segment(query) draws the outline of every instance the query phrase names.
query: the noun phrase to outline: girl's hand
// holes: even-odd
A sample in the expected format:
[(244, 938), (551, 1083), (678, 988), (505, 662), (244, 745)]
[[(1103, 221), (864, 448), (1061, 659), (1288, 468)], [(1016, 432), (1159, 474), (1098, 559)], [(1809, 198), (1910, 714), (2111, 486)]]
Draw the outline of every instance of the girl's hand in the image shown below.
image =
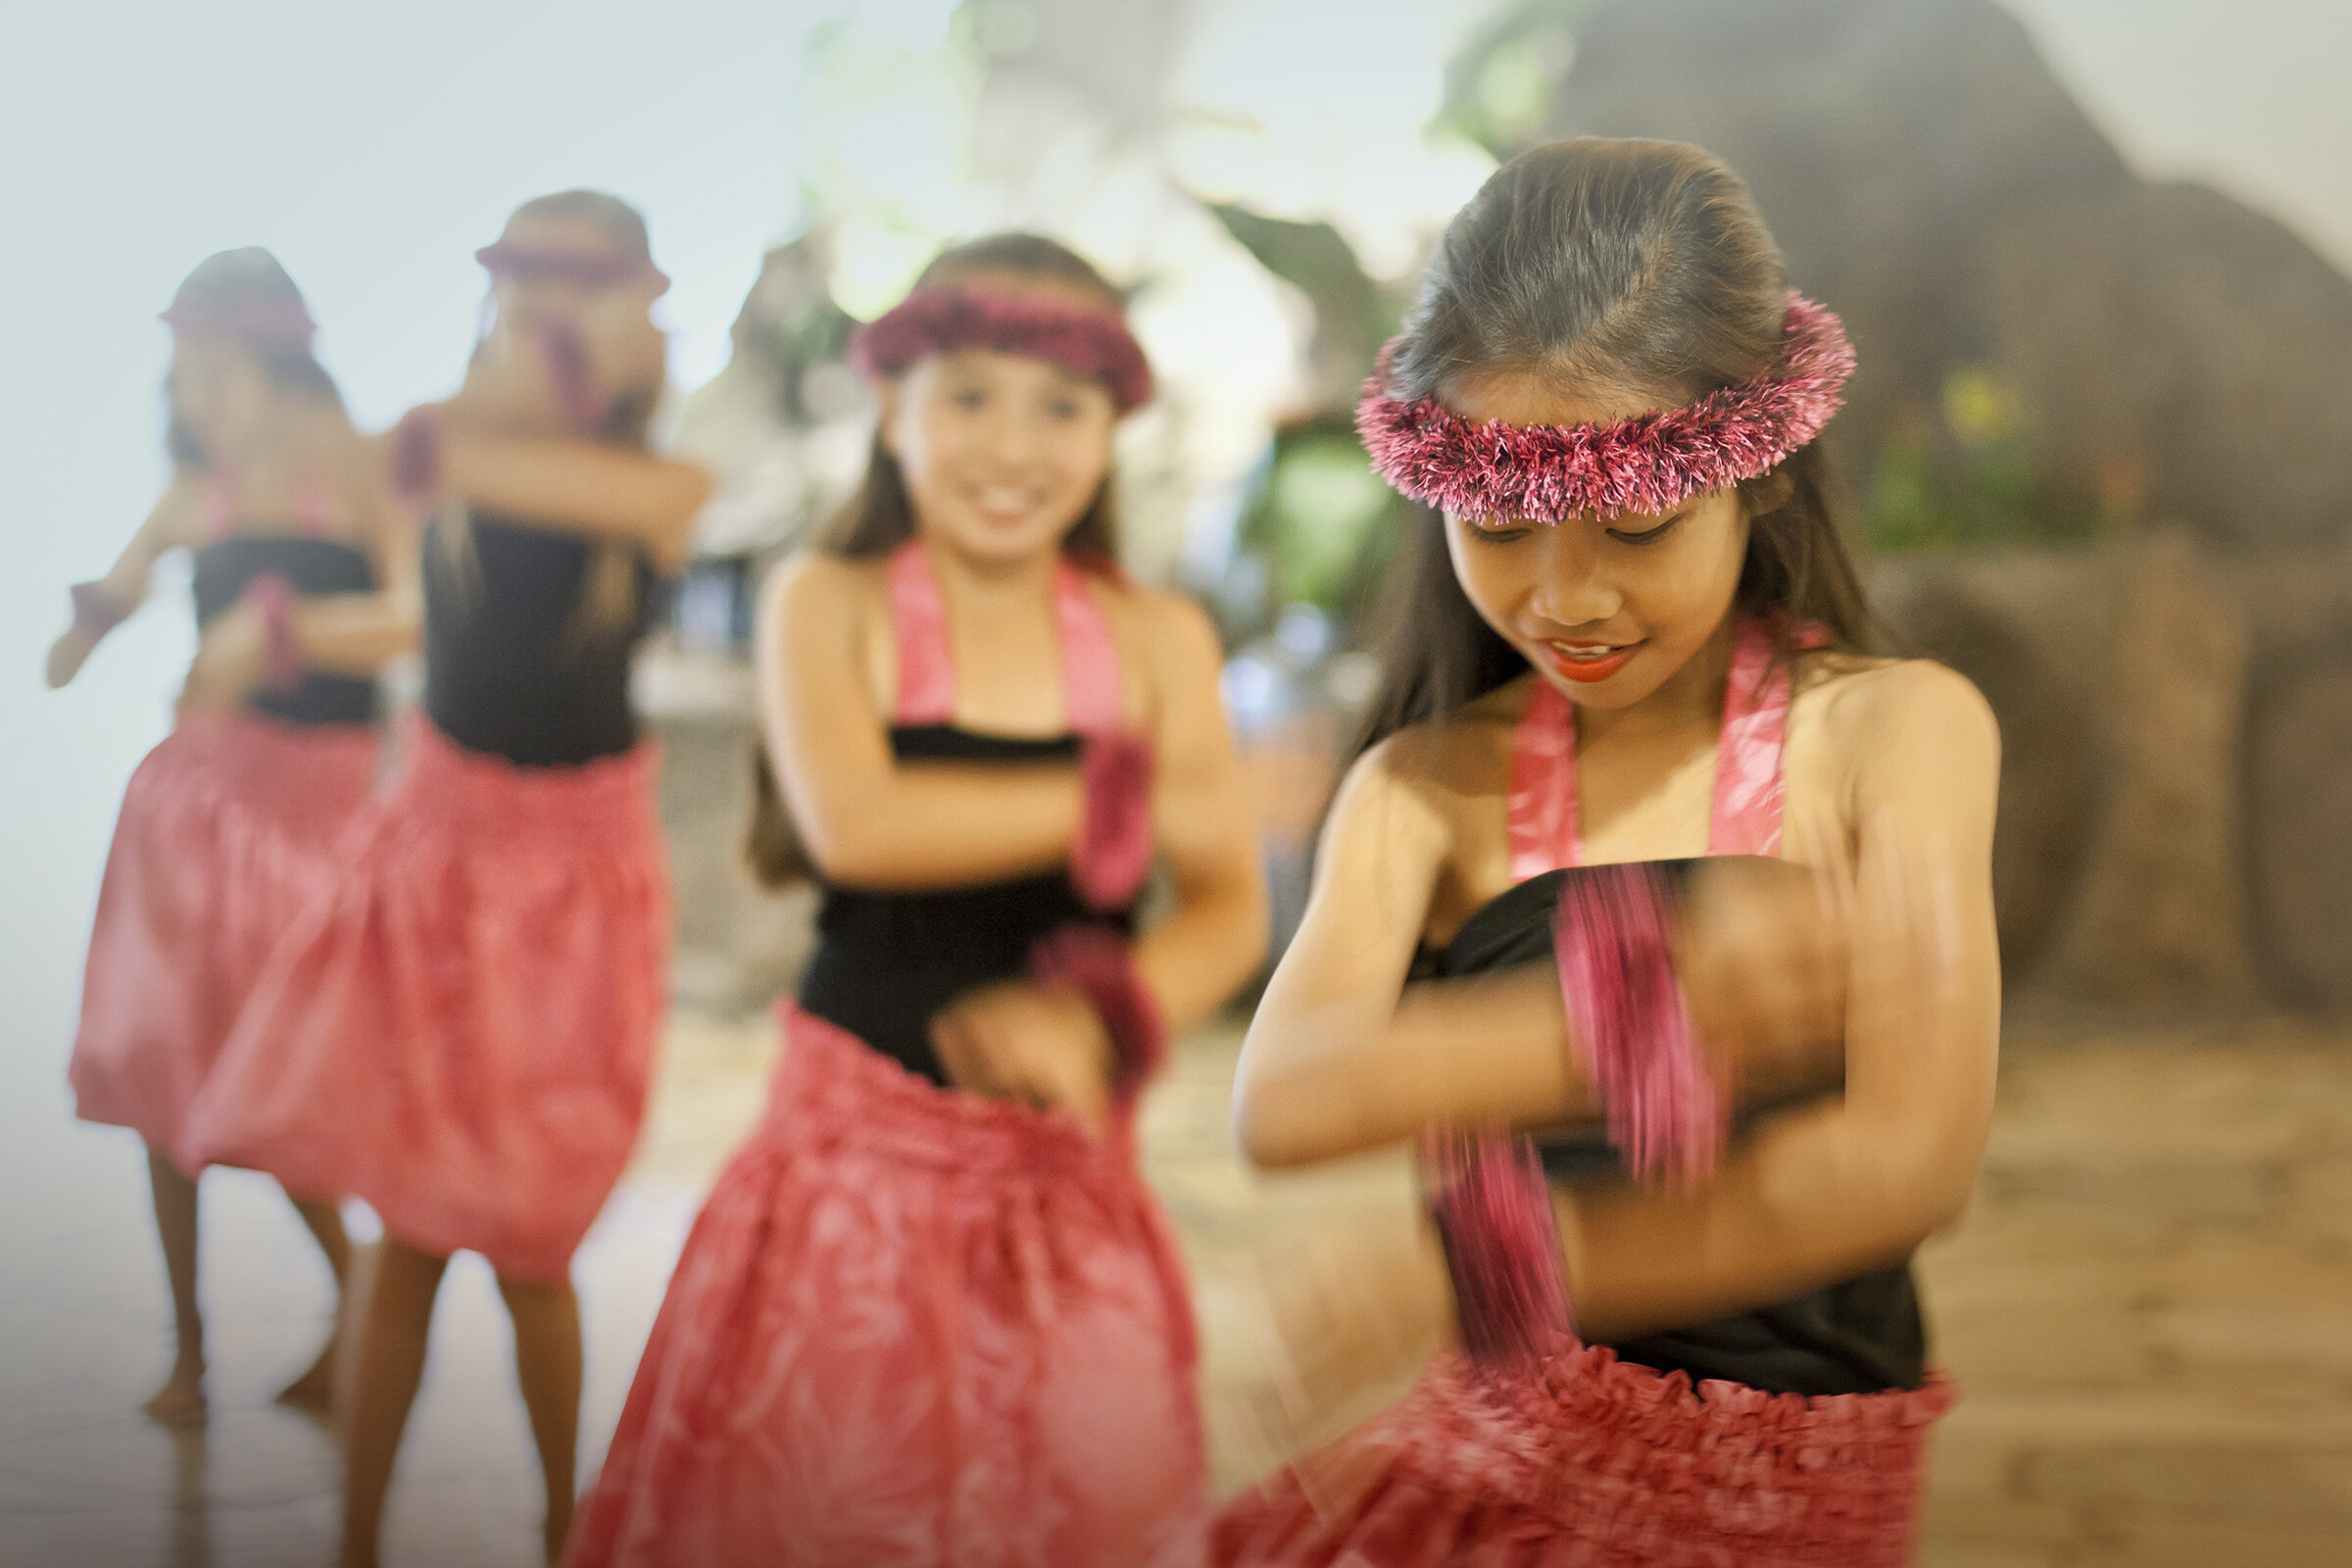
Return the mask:
[(220, 613), (206, 628), (179, 699), (181, 712), (223, 713), (236, 710), (263, 682), (268, 663), (268, 631), (261, 613), (250, 604), (240, 603)]
[(1832, 1083), (1842, 1068), (1849, 963), (1845, 903), (1831, 876), (1784, 861), (1755, 857), (1725, 857), (1705, 860), (1693, 872), (1676, 940), (1676, 964), (1697, 1033), (1723, 1079), (1733, 1086)]
[(1107, 1119), (1114, 1048), (1094, 1006), (1076, 992), (1007, 980), (969, 992), (932, 1017), (931, 1038), (953, 1084), (971, 1092), (1069, 1114), (1091, 1134), (1099, 1133)]
[(84, 621), (77, 620), (55, 639), (48, 651), (45, 663), (45, 680), (50, 689), (60, 688), (72, 681), (104, 635)]

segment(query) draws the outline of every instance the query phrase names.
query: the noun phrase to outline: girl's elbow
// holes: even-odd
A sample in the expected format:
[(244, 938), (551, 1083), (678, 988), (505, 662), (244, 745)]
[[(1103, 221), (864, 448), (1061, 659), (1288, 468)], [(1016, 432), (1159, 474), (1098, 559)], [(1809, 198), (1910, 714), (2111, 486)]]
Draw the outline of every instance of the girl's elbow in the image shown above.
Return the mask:
[(1234, 1133), (1243, 1155), (1252, 1166), (1267, 1170), (1285, 1169), (1312, 1162), (1321, 1152), (1293, 1099), (1272, 1086), (1252, 1082), (1246, 1073), (1237, 1080), (1232, 1112)]

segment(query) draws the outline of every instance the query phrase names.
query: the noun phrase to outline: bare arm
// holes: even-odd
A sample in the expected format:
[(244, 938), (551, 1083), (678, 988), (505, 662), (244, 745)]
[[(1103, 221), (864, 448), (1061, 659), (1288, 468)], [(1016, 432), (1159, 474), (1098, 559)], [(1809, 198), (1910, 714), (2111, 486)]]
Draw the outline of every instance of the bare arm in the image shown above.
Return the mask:
[(1135, 963), (1172, 1031), (1188, 1027), (1223, 1004), (1263, 958), (1268, 915), (1256, 836), (1242, 791), (1240, 770), (1219, 696), (1220, 652), (1213, 628), (1194, 605), (1170, 598), (1151, 603), (1145, 653), (1159, 701), (1153, 748), (1157, 763), (1152, 805), (1154, 840), (1173, 881), (1176, 906), (1139, 941)]
[(664, 571), (676, 571), (690, 556), (693, 523), (710, 493), (710, 477), (701, 466), (575, 439), (477, 432), (460, 426), (444, 435), (442, 480), (449, 492), (483, 510), (507, 513), (552, 528), (639, 547)]
[(763, 735), (782, 796), (813, 863), (830, 882), (869, 888), (931, 888), (974, 885), (1048, 870), (1066, 861), (1079, 823), (1081, 785), (1074, 762), (1016, 768), (933, 762), (902, 767), (891, 755), (885, 715), (874, 702), (862, 658), (863, 617), (879, 609), (853, 566), (807, 555), (780, 566), (762, 590), (757, 646)]
[(201, 479), (185, 470), (178, 472), (108, 571), (90, 586), (111, 618), (102, 624), (89, 623), (79, 616), (54, 642), (48, 654), (45, 673), (48, 686), (55, 689), (71, 681), (113, 624), (134, 612), (145, 598), (152, 569), (164, 552), (185, 541), (189, 522), (203, 503)]
[(1397, 764), (1408, 732), (1359, 759), (1341, 787), (1324, 829), (1307, 910), (1257, 1009), (1238, 1066), (1236, 1111), (1240, 1138), (1251, 1161), (1273, 1167), (1320, 1160), (1403, 1140), (1436, 1119), (1530, 1124), (1582, 1119), (1593, 1113), (1589, 1095), (1569, 1069), (1558, 988), (1548, 967), (1406, 989), (1404, 982), (1428, 915), (1429, 894), (1449, 852), (1450, 832), (1441, 812)]
[(421, 628), (420, 564), (416, 535), (399, 509), (376, 501), (372, 506), (373, 523), (370, 552), (378, 587), (369, 592), (323, 596), (300, 602), (293, 616), (294, 633), (306, 667), (356, 677), (371, 677), (388, 662), (416, 648)]
[(1582, 1324), (1601, 1340), (1707, 1318), (1822, 1286), (1899, 1259), (1957, 1214), (1973, 1185), (1989, 1123), (1999, 1029), (1999, 979), (1988, 872), (1998, 760), (1998, 734), (1983, 700), (1955, 673), (1921, 662), (1885, 672), (1866, 732), (1872, 738), (1856, 776), (1855, 930), (1845, 1041), (1846, 1084), (1843, 1098), (1772, 1120), (1736, 1148), (1715, 1181), (1690, 1195), (1624, 1189), (1560, 1196), (1563, 1246)]

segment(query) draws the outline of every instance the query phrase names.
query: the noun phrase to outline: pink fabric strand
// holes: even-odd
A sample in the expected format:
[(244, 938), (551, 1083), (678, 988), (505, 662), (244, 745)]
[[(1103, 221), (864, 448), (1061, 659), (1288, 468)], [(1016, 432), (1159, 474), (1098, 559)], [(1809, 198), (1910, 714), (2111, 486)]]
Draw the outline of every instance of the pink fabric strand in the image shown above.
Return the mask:
[(1556, 1220), (1541, 1160), (1529, 1140), (1493, 1129), (1431, 1129), (1422, 1141), (1421, 1164), (1432, 1187), (1430, 1207), (1447, 1259), (1464, 1350), (1474, 1365), (1495, 1368), (1531, 1367), (1561, 1335), (1574, 1333), (1572, 1305), (1562, 1269)]
[(1609, 1139), (1638, 1179), (1663, 1179), (1676, 1186), (1691, 1187), (1714, 1173), (1729, 1129), (1726, 1109), (1695, 1040), (1686, 1000), (1674, 971), (1667, 919), (1673, 897), (1662, 872), (1650, 864), (1583, 867), (1564, 877), (1553, 920), (1554, 947), (1576, 1065), (1594, 1086), (1603, 1105)]

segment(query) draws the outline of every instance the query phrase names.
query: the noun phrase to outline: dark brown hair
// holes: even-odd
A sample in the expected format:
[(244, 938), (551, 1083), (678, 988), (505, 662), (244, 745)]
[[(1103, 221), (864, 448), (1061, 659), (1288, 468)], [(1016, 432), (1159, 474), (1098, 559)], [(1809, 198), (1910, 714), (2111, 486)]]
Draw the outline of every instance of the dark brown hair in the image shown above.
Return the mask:
[[(1781, 355), (1787, 293), (1784, 260), (1743, 183), (1725, 164), (1696, 147), (1666, 141), (1586, 138), (1540, 145), (1500, 168), (1446, 227), (1390, 361), (1388, 389), (1406, 400), (1436, 395), (1462, 375), (1530, 372), (1571, 391), (1602, 390), (1680, 405), (1766, 372)], [(1441, 717), (1527, 669), (1524, 660), (1477, 614), (1454, 577), (1440, 516), (1425, 510), (1395, 558), (1374, 617), (1380, 679), (1360, 743), (1366, 747), (1407, 725)], [(1734, 602), (1742, 612), (1822, 623), (1838, 648), (1854, 652), (1876, 644), (1876, 625), (1838, 527), (1819, 444), (1800, 449), (1769, 475), (1740, 486), (1752, 508), (1748, 544)]]
[[(231, 316), (241, 307), (258, 307), (305, 318), (308, 309), (300, 289), (270, 252), (261, 247), (243, 247), (211, 255), (190, 271), (174, 295), (174, 309), (187, 305), (208, 306)], [(279, 335), (237, 334), (258, 368), (273, 389), (343, 412), (344, 405), (335, 381), (316, 358), (308, 340)], [(176, 408), (169, 379), (165, 391), (168, 413), (166, 447), (174, 466), (194, 470), (208, 466), (212, 459)]]
[[(1099, 295), (1110, 308), (1122, 307), (1124, 297), (1084, 258), (1054, 240), (1030, 232), (1004, 231), (945, 248), (915, 279), (914, 289), (954, 285), (992, 273), (1067, 284)], [(856, 561), (883, 558), (917, 533), (912, 503), (900, 466), (877, 431), (871, 443), (866, 470), (857, 491), (820, 530), (814, 547), (822, 553)], [(807, 878), (813, 869), (786, 809), (763, 744), (754, 744), (754, 811), (745, 846), (746, 860), (759, 884), (773, 891)], [(1113, 476), (1107, 472), (1099, 490), (1065, 535), (1063, 549), (1101, 568), (1115, 571), (1118, 557)]]

